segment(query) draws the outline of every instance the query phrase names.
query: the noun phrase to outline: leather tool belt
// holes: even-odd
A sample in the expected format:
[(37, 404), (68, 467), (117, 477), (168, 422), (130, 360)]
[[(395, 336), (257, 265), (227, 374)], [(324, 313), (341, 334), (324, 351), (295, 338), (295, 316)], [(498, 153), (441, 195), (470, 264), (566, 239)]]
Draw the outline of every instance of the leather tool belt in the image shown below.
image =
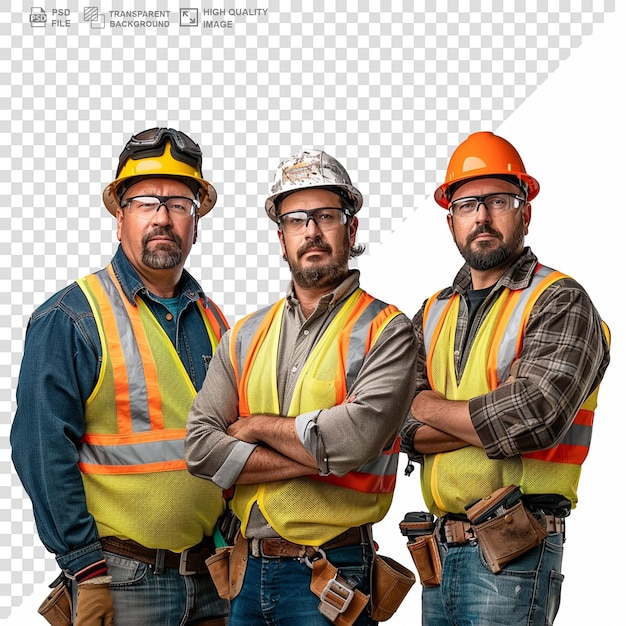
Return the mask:
[[(459, 519), (444, 518), (442, 525), (443, 535), (446, 544), (451, 545), (463, 545), (472, 541), (476, 541), (477, 538), (473, 530), (472, 524), (468, 521)], [(565, 533), (565, 518), (551, 514), (534, 512), (534, 516), (548, 533)]]
[(432, 514), (421, 512), (407, 513), (399, 528), (409, 539), (407, 546), (415, 564), (423, 586), (437, 586), (441, 583), (442, 565), (439, 543), (456, 546), (468, 544), (479, 545), (486, 563), (494, 573), (499, 573), (509, 562), (540, 544), (549, 533), (565, 533), (565, 516), (569, 513), (568, 500), (550, 493), (539, 498), (544, 502), (559, 500), (558, 513), (551, 513), (537, 506), (537, 496), (531, 505), (526, 506), (521, 490), (517, 486), (511, 485), (496, 490), (491, 494), (466, 506), (467, 515), (446, 515), (435, 522)]
[(114, 537), (105, 537), (100, 539), (103, 550), (125, 557), (146, 563), (154, 567), (156, 573), (161, 573), (164, 568), (175, 568), (182, 575), (204, 574), (209, 572), (205, 562), (215, 551), (212, 541), (208, 539), (196, 546), (179, 553), (168, 550), (147, 548), (131, 540), (124, 540)]

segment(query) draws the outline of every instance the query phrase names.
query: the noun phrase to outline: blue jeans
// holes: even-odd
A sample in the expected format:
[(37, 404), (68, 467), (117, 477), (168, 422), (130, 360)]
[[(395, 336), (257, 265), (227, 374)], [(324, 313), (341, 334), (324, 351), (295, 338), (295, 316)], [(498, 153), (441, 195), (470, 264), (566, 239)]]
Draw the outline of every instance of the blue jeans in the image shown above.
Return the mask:
[[(228, 626), (328, 626), (332, 623), (317, 610), (320, 600), (310, 590), (312, 571), (304, 562), (294, 558), (270, 558), (249, 556), (242, 589), (238, 596), (232, 600)], [(352, 578), (357, 581), (357, 588), (365, 593), (369, 593), (369, 577), (372, 559), (372, 551), (368, 544), (333, 549), (326, 551), (328, 561), (340, 570), (341, 575), (345, 578)], [(369, 619), (367, 607), (353, 624), (357, 626), (370, 626), (377, 623)]]
[(439, 587), (424, 587), (422, 593), (422, 626), (552, 626), (560, 604), (560, 595), (563, 578), (561, 571), (563, 548), (563, 536), (560, 532), (549, 535), (540, 545), (512, 561), (498, 574), (493, 574), (485, 561), (479, 547), (470, 543), (459, 546), (440, 545), (443, 566), (442, 583)]
[(219, 597), (209, 574), (181, 576), (176, 568), (166, 568), (159, 574), (155, 573), (154, 567), (140, 561), (105, 552), (108, 572), (112, 577), (111, 590), (114, 608), (114, 621), (116, 626), (177, 626), (190, 625), (211, 618), (227, 616), (229, 607), (228, 602)]

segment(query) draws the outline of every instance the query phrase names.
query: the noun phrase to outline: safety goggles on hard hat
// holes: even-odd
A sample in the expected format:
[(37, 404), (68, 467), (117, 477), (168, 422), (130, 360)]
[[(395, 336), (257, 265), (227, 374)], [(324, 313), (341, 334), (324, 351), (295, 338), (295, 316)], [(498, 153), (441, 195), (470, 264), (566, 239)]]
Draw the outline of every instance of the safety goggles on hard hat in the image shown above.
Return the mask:
[(216, 189), (203, 178), (201, 167), (202, 161), (202, 154), (199, 146), (182, 132), (169, 128), (153, 128), (134, 135), (127, 144), (121, 155), (115, 180), (106, 187), (103, 193), (103, 201), (108, 211), (115, 216), (120, 207), (120, 201), (129, 188), (135, 183), (148, 178), (169, 178), (181, 181), (196, 195), (199, 202), (198, 215), (203, 216), (213, 209), (217, 199)]
[(202, 153), (200, 147), (185, 134), (177, 130), (169, 128), (153, 128), (132, 136), (121, 153), (116, 177), (118, 176), (124, 165), (129, 158), (133, 159), (153, 157), (162, 155), (167, 141), (171, 143), (171, 154), (177, 160), (201, 169), (202, 161)]

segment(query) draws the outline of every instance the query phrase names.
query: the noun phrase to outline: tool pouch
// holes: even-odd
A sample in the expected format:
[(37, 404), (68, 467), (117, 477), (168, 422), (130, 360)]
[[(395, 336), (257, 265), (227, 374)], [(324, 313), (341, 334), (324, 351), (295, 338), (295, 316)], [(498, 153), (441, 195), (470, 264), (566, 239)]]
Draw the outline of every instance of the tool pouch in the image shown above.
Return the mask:
[(37, 610), (52, 626), (71, 626), (71, 598), (70, 593), (64, 580), (59, 578), (51, 585), (54, 585), (53, 589)]
[(241, 590), (248, 560), (248, 541), (239, 532), (236, 537), (234, 546), (229, 546), (217, 549), (215, 554), (210, 557), (206, 560), (206, 564), (217, 590), (219, 596), (224, 599), (231, 600), (235, 598)]
[(206, 561), (206, 564), (219, 596), (224, 599), (230, 600), (230, 588), (229, 565), (230, 556), (233, 550), (233, 546), (224, 547), (217, 548), (215, 554), (210, 556)]
[(415, 574), (391, 558), (377, 554), (373, 562), (371, 591), (372, 619), (379, 622), (388, 620), (397, 610), (416, 580)]
[(422, 585), (426, 587), (432, 587), (440, 585), (442, 572), (442, 564), (436, 536), (433, 532), (432, 534), (420, 536), (416, 537), (414, 541), (408, 543), (407, 546), (415, 565)]
[(354, 587), (354, 584), (345, 579), (340, 575), (339, 570), (335, 567), (325, 558), (317, 558), (310, 563), (313, 571), (310, 589), (320, 600), (318, 610), (330, 621), (337, 626), (351, 626), (367, 605), (370, 597)]
[(519, 488), (511, 486), (499, 489), (489, 496), (479, 501), (468, 508), (467, 513), (468, 518), (473, 525), (473, 529), (482, 551), (484, 557), (492, 572), (498, 573), (512, 560), (540, 544), (548, 533), (539, 522), (523, 505)]

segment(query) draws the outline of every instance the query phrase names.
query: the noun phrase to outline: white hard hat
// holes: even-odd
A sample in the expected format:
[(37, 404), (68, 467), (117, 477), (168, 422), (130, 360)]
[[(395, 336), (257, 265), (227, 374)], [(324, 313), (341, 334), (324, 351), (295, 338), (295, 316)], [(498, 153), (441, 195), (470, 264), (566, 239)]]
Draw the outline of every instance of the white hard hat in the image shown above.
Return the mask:
[(270, 191), (270, 195), (265, 202), (265, 208), (268, 215), (274, 222), (278, 221), (275, 201), (278, 197), (295, 191), (318, 187), (327, 187), (348, 199), (353, 205), (352, 214), (358, 212), (362, 206), (363, 202), (362, 195), (357, 188), (353, 186), (346, 170), (337, 160), (323, 151), (303, 149), (295, 155), (280, 163)]

